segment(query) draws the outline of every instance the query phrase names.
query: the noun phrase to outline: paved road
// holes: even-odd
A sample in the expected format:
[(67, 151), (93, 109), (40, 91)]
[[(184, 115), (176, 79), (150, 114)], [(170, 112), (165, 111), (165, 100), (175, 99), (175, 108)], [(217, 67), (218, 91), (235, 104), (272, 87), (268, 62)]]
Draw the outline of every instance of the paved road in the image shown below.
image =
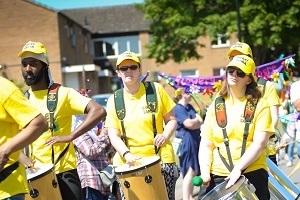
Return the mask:
[[(286, 167), (285, 163), (287, 162), (283, 157), (282, 155), (280, 159), (279, 158), (278, 168), (288, 177), (295, 168), (298, 163), (300, 164), (300, 161), (296, 155), (296, 153), (294, 157), (295, 159), (293, 162), (293, 166), (291, 167)], [(291, 175), (289, 179), (299, 188), (300, 188), (300, 169), (297, 169), (295, 173)], [(182, 200), (182, 177), (180, 177), (176, 185), (176, 200)], [(199, 191), (199, 187), (195, 187), (194, 190), (195, 198), (193, 199), (197, 200), (197, 195)]]

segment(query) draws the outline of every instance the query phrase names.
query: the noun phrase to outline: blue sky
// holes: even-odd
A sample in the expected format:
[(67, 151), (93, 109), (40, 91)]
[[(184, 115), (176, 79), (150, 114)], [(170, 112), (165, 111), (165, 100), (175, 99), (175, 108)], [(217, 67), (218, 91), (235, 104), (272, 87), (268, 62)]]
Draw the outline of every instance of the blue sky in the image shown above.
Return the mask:
[(145, 0), (32, 0), (33, 2), (37, 2), (47, 6), (58, 10), (65, 9), (83, 8), (86, 7), (100, 7), (109, 6), (122, 5), (126, 5), (136, 3), (141, 3)]

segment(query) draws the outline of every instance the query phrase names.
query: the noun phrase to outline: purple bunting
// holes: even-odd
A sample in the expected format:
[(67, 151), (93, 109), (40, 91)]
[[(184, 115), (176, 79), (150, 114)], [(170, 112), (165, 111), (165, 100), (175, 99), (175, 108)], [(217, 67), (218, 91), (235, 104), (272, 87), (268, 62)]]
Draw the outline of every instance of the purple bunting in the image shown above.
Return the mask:
[[(214, 91), (214, 87), (217, 82), (222, 81), (223, 81), (224, 77), (224, 75), (215, 76), (207, 77), (186, 77), (178, 76), (166, 75), (163, 73), (159, 72), (158, 75), (166, 80), (166, 82), (174, 88), (177, 89), (177, 88), (181, 88), (187, 93), (197, 93), (202, 92), (206, 89), (210, 89), (210, 90)], [(256, 67), (256, 69), (255, 76), (269, 80), (271, 80), (271, 76), (276, 72), (281, 73), (285, 70), (284, 69), (281, 63), (287, 59), (295, 56), (295, 54), (264, 64)]]

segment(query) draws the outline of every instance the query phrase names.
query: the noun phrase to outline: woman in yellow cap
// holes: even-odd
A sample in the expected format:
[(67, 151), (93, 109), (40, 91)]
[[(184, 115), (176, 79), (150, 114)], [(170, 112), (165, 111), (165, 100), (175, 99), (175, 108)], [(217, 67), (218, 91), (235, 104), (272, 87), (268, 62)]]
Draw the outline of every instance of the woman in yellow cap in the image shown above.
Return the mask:
[[(274, 84), (270, 81), (266, 81), (261, 90), (263, 91), (262, 98), (264, 98), (268, 103), (270, 107), (270, 110), (272, 119), (272, 123), (275, 129), (276, 129), (278, 122), (278, 118), (279, 108), (281, 104), (281, 102), (275, 88)], [(239, 42), (237, 42), (237, 43), (233, 45), (227, 53), (227, 55), (231, 61), (233, 57), (237, 55), (245, 55), (253, 59), (253, 55), (252, 51), (250, 47), (247, 43)], [(268, 146), (268, 156), (277, 166), (276, 150), (275, 145), (276, 147), (275, 142), (277, 139), (275, 135), (275, 134), (269, 139)], [(260, 83), (259, 78), (255, 77), (255, 81), (260, 85), (262, 86)]]
[[(133, 52), (126, 51), (119, 55), (116, 63), (117, 67), (116, 71), (118, 75), (122, 80), (124, 88), (120, 90), (121, 94), (119, 99), (115, 98), (118, 91), (108, 99), (107, 104), (107, 114), (105, 127), (108, 129), (108, 133), (112, 144), (115, 148), (117, 152), (114, 157), (113, 164), (117, 166), (127, 163), (133, 165), (143, 157), (160, 156), (162, 169), (169, 200), (175, 199), (175, 190), (176, 182), (179, 176), (179, 170), (176, 164), (173, 150), (170, 138), (176, 130), (176, 121), (173, 110), (175, 104), (170, 97), (159, 83), (154, 82), (154, 93), (156, 97), (156, 108), (155, 113), (151, 110), (146, 98), (146, 88), (151, 87), (151, 83), (142, 83), (139, 79), (141, 75), (141, 64), (137, 55)], [(125, 108), (120, 110), (116, 110), (116, 106), (121, 100)], [(122, 121), (118, 117), (120, 113), (125, 113), (125, 117)], [(141, 186), (140, 190), (144, 190), (143, 186)], [(118, 116), (115, 112), (118, 111)]]
[(200, 174), (200, 169), (198, 157), (198, 153), (200, 142), (200, 127), (204, 120), (198, 115), (196, 111), (193, 107), (189, 102), (191, 101), (191, 96), (183, 91), (184, 90), (180, 88), (175, 91), (174, 100), (176, 104), (174, 111), (177, 122), (177, 133), (176, 137), (182, 138), (182, 141), (179, 150), (178, 154), (179, 158), (181, 171), (183, 178), (183, 200), (193, 200), (193, 189), (192, 178), (195, 176)]
[[(217, 185), (227, 179), (226, 188), (233, 186), (240, 177), (243, 174), (256, 189), (255, 193), (258, 198), (266, 200), (271, 198), (268, 187), (268, 176), (266, 160), (266, 148), (269, 137), (275, 132), (270, 113), (270, 109), (266, 101), (262, 97), (261, 93), (254, 78), (255, 67), (255, 63), (250, 57), (243, 55), (236, 55), (226, 67), (226, 73), (223, 86), (219, 94), (220, 98), (217, 97), (208, 109), (203, 127), (202, 126), (201, 140), (199, 152), (201, 174), (203, 181), (203, 185), (206, 189), (206, 194), (210, 191)], [(244, 132), (248, 132), (248, 136), (244, 137)]]

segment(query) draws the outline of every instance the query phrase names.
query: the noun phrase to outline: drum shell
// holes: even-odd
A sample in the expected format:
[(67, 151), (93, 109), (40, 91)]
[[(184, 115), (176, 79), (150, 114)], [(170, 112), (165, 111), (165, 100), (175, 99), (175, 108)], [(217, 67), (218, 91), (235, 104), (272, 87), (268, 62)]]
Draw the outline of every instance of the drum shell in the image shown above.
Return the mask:
[(258, 200), (258, 199), (254, 192), (254, 186), (250, 185), (245, 177), (246, 176), (241, 176), (237, 182), (233, 186), (228, 189), (225, 188), (226, 184), (227, 186), (227, 181), (225, 181), (218, 185), (212, 190), (203, 197), (202, 200), (210, 200), (215, 199), (222, 200), (239, 199)]
[[(122, 165), (115, 168), (115, 173), (122, 186), (122, 189), (125, 195), (126, 199), (133, 200), (148, 199), (152, 199), (167, 200), (168, 198), (165, 182), (161, 170), (160, 159), (157, 155), (152, 157), (142, 158), (140, 162), (142, 164), (137, 166), (133, 168)], [(150, 183), (146, 183), (145, 178), (148, 174), (152, 177), (152, 181)], [(129, 182), (130, 186), (129, 188), (125, 187), (125, 182)]]
[[(57, 183), (57, 178), (55, 173), (54, 172), (53, 165), (44, 165), (46, 166), (41, 166), (37, 168), (37, 172), (33, 174), (29, 175), (28, 171), (29, 169), (26, 170), (27, 174), (28, 186), (29, 192), (36, 191), (38, 191), (38, 196), (36, 197), (31, 197), (29, 193), (25, 195), (25, 200), (62, 200), (62, 198), (59, 187), (58, 182), (55, 188), (52, 183), (54, 179)], [(40, 169), (44, 169), (42, 173), (40, 173)]]

